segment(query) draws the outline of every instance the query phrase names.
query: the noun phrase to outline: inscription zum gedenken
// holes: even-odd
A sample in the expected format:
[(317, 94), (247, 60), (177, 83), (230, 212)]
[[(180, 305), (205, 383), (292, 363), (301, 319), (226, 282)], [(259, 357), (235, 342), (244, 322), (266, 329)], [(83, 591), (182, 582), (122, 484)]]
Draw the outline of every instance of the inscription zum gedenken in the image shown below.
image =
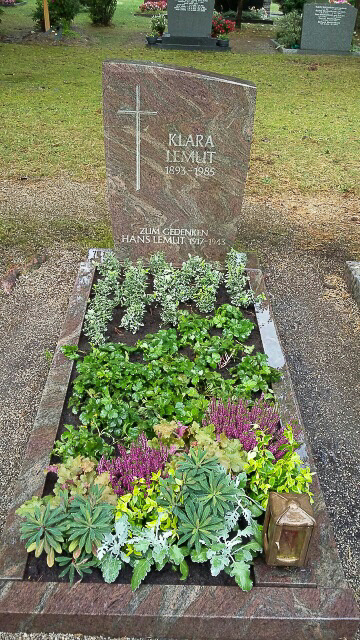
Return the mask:
[(121, 235), (121, 242), (131, 244), (147, 244), (166, 245), (164, 244), (179, 245), (198, 246), (213, 245), (224, 246), (226, 241), (222, 238), (209, 237), (209, 229), (182, 228), (164, 227), (140, 227), (137, 235), (125, 234)]

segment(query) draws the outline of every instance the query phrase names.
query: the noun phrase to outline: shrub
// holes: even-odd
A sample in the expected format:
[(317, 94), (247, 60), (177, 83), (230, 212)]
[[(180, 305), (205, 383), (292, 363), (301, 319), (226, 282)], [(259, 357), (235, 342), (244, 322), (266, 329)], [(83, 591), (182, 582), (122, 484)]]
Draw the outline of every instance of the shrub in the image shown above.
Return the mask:
[(121, 321), (121, 326), (127, 330), (136, 333), (143, 324), (143, 320), (146, 309), (146, 305), (148, 301), (148, 297), (146, 294), (148, 269), (144, 269), (142, 261), (140, 259), (133, 265), (129, 260), (125, 264), (125, 275), (121, 293), (121, 297), (122, 305), (125, 307), (126, 311)]
[[(80, 4), (79, 0), (51, 0), (48, 4), (49, 10), (50, 24), (53, 26), (57, 26), (61, 24), (65, 26), (69, 25), (74, 19), (77, 14), (80, 10)], [(43, 30), (45, 29), (43, 7), (43, 0), (36, 0), (36, 7), (32, 14), (33, 19)]]
[(212, 36), (215, 37), (226, 34), (235, 30), (235, 22), (227, 19), (223, 17), (220, 13), (214, 12), (212, 23)]
[(300, 14), (302, 13), (304, 4), (306, 0), (279, 0), (280, 9), (284, 14), (288, 14), (294, 11)]
[(166, 20), (164, 15), (155, 15), (151, 20), (151, 29), (152, 33), (158, 34), (160, 37), (165, 32), (167, 24)]
[(104, 26), (108, 26), (112, 19), (116, 9), (117, 4), (117, 0), (88, 0), (89, 13), (93, 24), (99, 24)]
[(301, 34), (301, 24), (302, 20), (301, 17), (297, 11), (292, 11), (286, 15), (277, 22), (276, 29), (276, 38), (279, 44), (280, 44), (286, 48), (294, 48), (295, 46), (300, 44)]

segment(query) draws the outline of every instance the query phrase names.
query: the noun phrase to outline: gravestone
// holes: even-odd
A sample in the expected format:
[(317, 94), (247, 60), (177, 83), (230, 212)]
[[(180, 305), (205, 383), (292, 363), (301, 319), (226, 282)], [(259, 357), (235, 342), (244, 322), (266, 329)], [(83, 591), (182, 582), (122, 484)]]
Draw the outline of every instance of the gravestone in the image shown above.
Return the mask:
[(346, 3), (338, 4), (328, 3), (324, 4), (316, 3), (305, 3), (303, 9), (302, 31), (300, 49), (315, 51), (349, 51), (351, 46), (352, 37), (355, 26), (357, 11), (354, 7)]
[(142, 257), (146, 260), (153, 251), (163, 250), (174, 264), (179, 264), (191, 254), (200, 254), (212, 260), (222, 260), (236, 239), (237, 223), (240, 218), (252, 137), (256, 89), (253, 83), (201, 71), (164, 66), (146, 62), (132, 62), (106, 61), (104, 65), (104, 117), (108, 202), (112, 219), (115, 250), (121, 259)]
[(168, 13), (168, 33), (163, 35), (162, 40), (161, 47), (192, 50), (200, 49), (216, 49), (216, 38), (211, 38), (212, 24), (212, 20), (214, 9), (214, 0), (168, 0), (167, 15)]

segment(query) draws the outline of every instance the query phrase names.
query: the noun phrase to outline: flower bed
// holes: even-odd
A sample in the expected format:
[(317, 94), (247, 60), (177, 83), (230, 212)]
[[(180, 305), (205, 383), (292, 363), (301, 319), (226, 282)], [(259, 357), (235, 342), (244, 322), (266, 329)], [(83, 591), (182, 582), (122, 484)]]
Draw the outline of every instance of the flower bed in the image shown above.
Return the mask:
[[(43, 495), (45, 479), (43, 470), (49, 463), (50, 452), (60, 421), (72, 364), (61, 352), (62, 345), (77, 345), (93, 277), (93, 268), (88, 261), (81, 265), (66, 319), (27, 449), (14, 498), (14, 507), (9, 513), (0, 550), (0, 629), (6, 631), (51, 631), (145, 637), (217, 639), (224, 637), (240, 640), (250, 637), (263, 639), (280, 634), (286, 640), (303, 639), (305, 628), (307, 640), (323, 637), (333, 640), (341, 635), (352, 638), (358, 625), (359, 615), (343, 576), (316, 475), (313, 479), (314, 505), (317, 523), (310, 560), (306, 569), (290, 570), (267, 567), (259, 557), (255, 559), (253, 573), (255, 587), (247, 594), (234, 585), (232, 577), (225, 575), (223, 586), (219, 586), (219, 576), (210, 577), (214, 586), (206, 586), (200, 573), (192, 575), (192, 570), (186, 583), (174, 584), (174, 571), (161, 583), (162, 572), (152, 572), (139, 593), (132, 594), (130, 584), (77, 584), (74, 591), (66, 584), (57, 584), (57, 579), (39, 575), (35, 581), (23, 580), (27, 557), (23, 544), (19, 540), (20, 520), (14, 510), (33, 494)], [(286, 421), (299, 417), (282, 351), (278, 342), (268, 303), (264, 300), (255, 310), (264, 351), (269, 355), (269, 364), (281, 370), (283, 378), (271, 385), (278, 398), (279, 411)], [(261, 272), (250, 268), (248, 273), (254, 292), (265, 293)], [(303, 461), (314, 467), (309, 453), (303, 443), (299, 451)], [(44, 494), (51, 490), (48, 476)], [(303, 433), (297, 436), (303, 442)], [(203, 565), (195, 564), (195, 570)]]
[(160, 11), (165, 11), (167, 8), (167, 0), (160, 0), (158, 1), (151, 2), (146, 2), (140, 5), (139, 9), (141, 13), (147, 13), (149, 12), (154, 13)]
[(0, 7), (13, 7), (20, 6), (26, 4), (26, 1), (7, 0), (0, 0)]
[(195, 564), (206, 564), (214, 578), (224, 571), (244, 590), (252, 589), (251, 565), (254, 557), (262, 551), (261, 522), (269, 490), (309, 492), (310, 470), (302, 466), (291, 425), (281, 422), (271, 385), (280, 377), (277, 370), (268, 366), (267, 357), (251, 343), (254, 294), (248, 287), (244, 255), (229, 252), (225, 275), (214, 265), (194, 256), (175, 270), (160, 253), (152, 255), (148, 269), (139, 261), (122, 267), (110, 252), (102, 264), (84, 324), (85, 338), (79, 349), (68, 347), (63, 352), (76, 361), (77, 375), (73, 382), (69, 405), (78, 421), (66, 425), (54, 447), (54, 463), (46, 469), (57, 477), (52, 493), (26, 502), (16, 511), (24, 520), (20, 530), (30, 556), (27, 578), (45, 577), (43, 555), (49, 568), (59, 565), (58, 578), (93, 575), (92, 579), (113, 582), (120, 578), (122, 569), (132, 567), (131, 588), (136, 589), (151, 570), (178, 569), (184, 581)]

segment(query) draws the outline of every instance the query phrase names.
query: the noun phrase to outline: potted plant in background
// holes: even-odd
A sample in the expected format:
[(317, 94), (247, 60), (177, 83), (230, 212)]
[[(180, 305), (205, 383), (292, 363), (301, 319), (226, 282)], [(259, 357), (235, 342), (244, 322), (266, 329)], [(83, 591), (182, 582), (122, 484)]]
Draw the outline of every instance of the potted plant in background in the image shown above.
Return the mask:
[(158, 38), (158, 34), (154, 32), (149, 33), (151, 34), (146, 35), (147, 44), (152, 45), (156, 44)]
[(154, 16), (151, 20), (151, 26), (152, 34), (156, 34), (157, 36), (161, 38), (166, 29), (167, 25), (167, 22), (164, 15), (159, 14)]
[[(235, 30), (235, 21), (227, 19), (218, 12), (214, 11), (212, 22), (212, 30), (211, 35), (218, 40), (217, 44), (219, 44), (219, 38), (224, 39), (228, 38), (227, 34)], [(226, 46), (225, 44), (220, 46)]]
[(217, 46), (224, 47), (224, 48), (229, 47), (229, 39), (227, 35), (228, 34), (222, 34), (218, 36), (217, 37)]

